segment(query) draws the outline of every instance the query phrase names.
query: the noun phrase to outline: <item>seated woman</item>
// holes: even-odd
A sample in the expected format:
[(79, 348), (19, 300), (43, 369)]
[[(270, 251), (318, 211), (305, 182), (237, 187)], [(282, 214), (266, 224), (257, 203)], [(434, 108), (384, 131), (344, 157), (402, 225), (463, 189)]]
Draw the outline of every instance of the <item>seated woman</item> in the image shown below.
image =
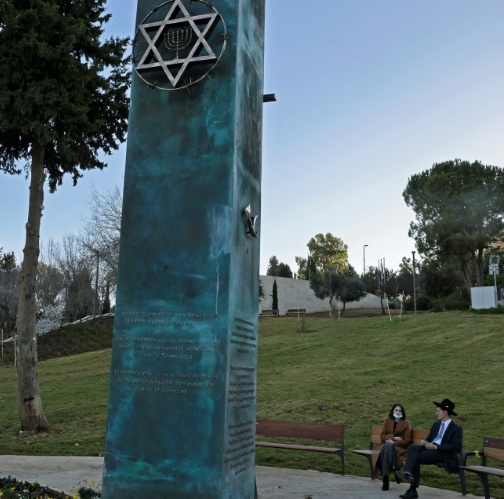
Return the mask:
[(381, 445), (376, 448), (372, 455), (372, 461), (375, 468), (375, 472), (377, 476), (382, 476), (382, 490), (389, 490), (389, 474), (395, 470), (403, 468), (403, 459), (405, 458), (408, 446), (411, 442), (411, 428), (410, 423), (406, 418), (405, 409), (401, 404), (397, 403), (392, 406), (388, 416), (384, 421), (381, 433)]

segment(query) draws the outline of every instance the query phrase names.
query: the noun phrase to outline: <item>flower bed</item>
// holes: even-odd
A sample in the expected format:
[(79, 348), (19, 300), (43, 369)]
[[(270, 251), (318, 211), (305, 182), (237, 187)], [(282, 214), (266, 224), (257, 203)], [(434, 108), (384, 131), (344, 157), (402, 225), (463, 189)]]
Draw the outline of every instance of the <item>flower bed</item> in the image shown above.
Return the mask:
[(0, 478), (0, 499), (67, 499), (70, 497), (63, 493), (44, 487), (37, 483), (32, 483), (19, 481), (9, 476), (9, 477)]
[(0, 478), (0, 498), (3, 499), (97, 499), (101, 498), (101, 492), (94, 489), (92, 484), (87, 484), (83, 486), (79, 486), (73, 496), (68, 496), (67, 494), (42, 486), (36, 482), (32, 483), (18, 480), (9, 476), (6, 478)]

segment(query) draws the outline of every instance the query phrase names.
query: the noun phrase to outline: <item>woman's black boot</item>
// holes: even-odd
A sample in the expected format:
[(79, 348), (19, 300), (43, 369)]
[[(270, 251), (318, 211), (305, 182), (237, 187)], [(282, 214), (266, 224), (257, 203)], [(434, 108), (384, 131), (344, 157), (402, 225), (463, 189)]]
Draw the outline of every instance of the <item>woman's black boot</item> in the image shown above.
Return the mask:
[(389, 490), (389, 479), (388, 475), (384, 475), (382, 481), (382, 491), (386, 491)]

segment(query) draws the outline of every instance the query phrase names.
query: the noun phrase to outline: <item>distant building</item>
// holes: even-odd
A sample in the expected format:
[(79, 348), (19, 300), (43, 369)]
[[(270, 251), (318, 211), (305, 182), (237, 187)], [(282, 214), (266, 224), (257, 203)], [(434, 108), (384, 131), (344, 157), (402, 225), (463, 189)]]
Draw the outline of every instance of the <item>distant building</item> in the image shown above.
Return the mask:
[[(259, 305), (259, 311), (272, 308), (272, 293), (273, 283), (276, 278), (278, 288), (277, 292), (278, 296), (279, 313), (283, 316), (288, 309), (305, 308), (307, 313), (324, 312), (330, 312), (329, 298), (322, 300), (316, 297), (307, 280), (294, 279), (261, 275), (260, 279), (262, 283), (265, 297), (260, 300)], [(363, 299), (357, 302), (350, 302), (346, 303), (346, 309), (365, 308), (381, 308), (381, 301), (379, 297), (368, 293)]]

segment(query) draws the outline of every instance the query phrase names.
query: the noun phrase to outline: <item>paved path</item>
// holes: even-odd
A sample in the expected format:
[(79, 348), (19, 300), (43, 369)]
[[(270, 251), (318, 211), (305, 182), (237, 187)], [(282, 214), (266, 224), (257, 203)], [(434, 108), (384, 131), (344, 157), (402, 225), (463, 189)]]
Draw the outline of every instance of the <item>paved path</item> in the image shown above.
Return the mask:
[[(390, 491), (386, 492), (381, 491), (381, 482), (361, 477), (345, 476), (313, 471), (305, 471), (257, 466), (256, 473), (259, 499), (395, 499), (407, 489), (406, 485), (392, 482)], [(68, 493), (76, 486), (91, 482), (102, 484), (103, 458), (93, 457), (59, 457), (17, 456), (1, 455), (0, 460), (0, 476), (11, 476), (21, 480), (35, 481), (50, 488)], [(420, 487), (419, 492), (420, 499), (463, 499), (462, 493), (426, 487)], [(464, 498), (473, 499), (477, 497), (469, 494)]]

